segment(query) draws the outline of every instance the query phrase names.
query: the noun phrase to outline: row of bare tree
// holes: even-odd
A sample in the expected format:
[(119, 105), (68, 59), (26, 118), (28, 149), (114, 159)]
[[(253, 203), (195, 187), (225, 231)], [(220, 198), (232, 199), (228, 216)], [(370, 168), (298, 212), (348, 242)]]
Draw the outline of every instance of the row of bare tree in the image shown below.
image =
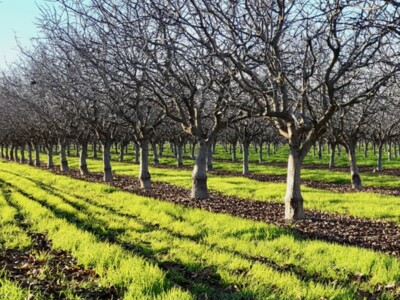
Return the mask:
[(25, 141), (28, 148), (33, 146), (38, 154), (40, 144), (44, 142), (49, 152), (59, 143), (63, 170), (67, 169), (66, 150), (69, 140), (74, 139), (79, 143), (82, 154), (81, 167), (84, 174), (88, 141), (94, 139), (103, 146), (104, 180), (112, 180), (110, 149), (116, 138), (127, 143), (134, 139), (140, 151), (140, 180), (143, 188), (151, 188), (148, 151), (159, 127), (176, 125), (198, 145), (193, 175), (192, 198), (208, 198), (207, 179), (207, 162), (211, 147), (224, 129), (236, 127), (245, 141), (250, 132), (243, 129), (247, 122), (269, 122), (288, 141), (290, 149), (285, 200), (285, 219), (304, 219), (303, 199), (300, 188), (301, 169), (304, 158), (316, 142), (325, 136), (331, 145), (344, 144), (349, 154), (353, 185), (361, 186), (355, 159), (355, 148), (365, 129), (380, 146), (392, 138), (397, 129), (399, 57), (399, 8), (396, 1), (342, 1), (270, 0), (266, 1), (190, 0), (118, 0), (100, 1), (56, 0), (41, 9), (42, 14), (38, 21), (41, 33), (30, 49), (21, 49), (22, 60), (3, 72), (1, 80), (1, 135), (4, 140)]

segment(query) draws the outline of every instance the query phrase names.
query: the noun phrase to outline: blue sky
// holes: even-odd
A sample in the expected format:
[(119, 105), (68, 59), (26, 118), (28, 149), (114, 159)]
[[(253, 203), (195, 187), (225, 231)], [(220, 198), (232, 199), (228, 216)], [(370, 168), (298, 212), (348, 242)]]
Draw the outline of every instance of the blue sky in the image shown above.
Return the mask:
[(46, 2), (43, 0), (0, 0), (0, 68), (4, 67), (6, 61), (11, 62), (16, 60), (18, 56), (18, 51), (15, 37), (16, 35), (23, 45), (29, 45), (29, 39), (32, 37), (37, 36), (37, 30), (34, 24), (35, 20), (40, 14), (39, 10), (37, 7), (36, 3), (41, 4)]

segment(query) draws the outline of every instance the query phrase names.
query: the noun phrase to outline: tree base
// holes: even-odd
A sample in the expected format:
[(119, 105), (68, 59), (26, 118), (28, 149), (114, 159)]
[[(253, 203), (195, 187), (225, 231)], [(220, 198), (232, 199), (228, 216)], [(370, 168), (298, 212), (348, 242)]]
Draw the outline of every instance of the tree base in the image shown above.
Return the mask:
[(194, 199), (208, 199), (209, 197), (207, 185), (207, 179), (193, 179), (192, 184), (191, 198)]
[(151, 189), (151, 179), (149, 178), (140, 178), (140, 185), (142, 189)]
[(285, 198), (285, 220), (291, 221), (300, 220), (305, 218), (305, 215), (303, 205), (303, 199), (287, 198)]
[(362, 182), (360, 177), (359, 174), (353, 174), (352, 177), (352, 188), (357, 190), (361, 190), (362, 188)]

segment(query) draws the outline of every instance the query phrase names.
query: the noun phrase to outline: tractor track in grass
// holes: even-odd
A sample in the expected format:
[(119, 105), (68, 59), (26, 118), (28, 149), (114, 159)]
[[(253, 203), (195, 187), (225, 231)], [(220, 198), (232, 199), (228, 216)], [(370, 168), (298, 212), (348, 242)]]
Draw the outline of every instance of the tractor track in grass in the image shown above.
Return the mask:
[[(93, 206), (107, 210), (121, 217), (128, 218), (133, 218), (140, 223), (151, 230), (162, 230), (175, 237), (181, 239), (187, 239), (204, 245), (218, 251), (225, 251), (245, 259), (261, 263), (279, 272), (295, 274), (300, 280), (308, 282), (313, 282), (325, 285), (344, 286), (346, 287), (357, 286), (357, 294), (360, 299), (378, 299), (381, 294), (385, 291), (394, 290), (397, 286), (386, 286), (378, 284), (375, 286), (372, 292), (359, 288), (358, 285), (369, 280), (369, 276), (361, 274), (357, 274), (349, 273), (347, 278), (341, 280), (323, 277), (318, 272), (310, 273), (305, 269), (293, 264), (279, 264), (272, 260), (266, 257), (249, 255), (230, 249), (216, 245), (212, 245), (202, 240), (201, 236), (193, 236), (183, 235), (170, 229), (162, 227), (157, 224), (150, 223), (134, 215), (120, 212), (106, 205), (103, 205), (91, 199), (67, 193), (67, 194)], [(66, 212), (62, 212), (51, 205), (38, 200), (11, 185), (9, 186), (23, 194), (32, 200), (39, 203), (49, 209), (59, 217), (65, 217), (72, 222), (94, 233), (107, 242), (114, 243), (126, 249), (144, 257), (155, 263), (163, 270), (169, 272), (178, 273), (184, 278), (189, 278), (178, 284), (183, 288), (189, 290), (193, 281), (199, 284), (205, 284), (219, 292), (223, 292), (227, 294), (233, 293), (237, 291), (237, 287), (233, 285), (227, 286), (221, 285), (219, 276), (212, 267), (207, 267), (199, 271), (190, 271), (183, 265), (174, 261), (161, 261), (155, 256), (151, 254), (144, 254), (142, 249), (137, 245), (121, 241), (117, 237), (108, 235), (87, 224), (82, 224), (72, 216), (68, 217)], [(52, 195), (58, 197), (67, 204), (86, 214), (91, 214), (87, 209), (85, 204), (80, 204), (69, 200), (62, 195), (60, 190), (35, 180), (21, 175), (24, 178), (33, 182), (40, 188)], [(236, 271), (241, 274), (245, 274), (249, 271), (242, 269)]]
[[(29, 222), (25, 220), (18, 207), (13, 204), (9, 198), (11, 191), (4, 188), (8, 184), (0, 181), (1, 190), (7, 203), (17, 211), (14, 218), (15, 224), (25, 232), (32, 239), (32, 248), (24, 250), (14, 249), (1, 249), (0, 254), (0, 267), (4, 272), (4, 276), (9, 280), (17, 282), (22, 288), (29, 289), (31, 292), (27, 299), (35, 299), (35, 293), (39, 292), (42, 296), (54, 299), (67, 299), (68, 295), (64, 294), (63, 290), (67, 288), (71, 290), (75, 295), (83, 299), (120, 299), (116, 291), (113, 287), (105, 288), (100, 286), (97, 282), (99, 275), (92, 270), (78, 264), (76, 259), (69, 253), (61, 249), (53, 249), (51, 241), (42, 233), (32, 231)], [(86, 287), (80, 287), (84, 283)]]

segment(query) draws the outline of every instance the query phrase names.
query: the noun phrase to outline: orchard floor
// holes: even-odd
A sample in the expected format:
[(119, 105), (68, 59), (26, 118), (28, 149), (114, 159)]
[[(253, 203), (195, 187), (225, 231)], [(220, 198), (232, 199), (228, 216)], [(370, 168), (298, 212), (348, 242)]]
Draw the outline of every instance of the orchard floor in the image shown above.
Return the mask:
[[(3, 201), (2, 215), (7, 210), (8, 220), (2, 216), (2, 232), (10, 226), (28, 241), (25, 247), (14, 245), (5, 234), (0, 236), (4, 256), (23, 257), (10, 260), (2, 276), (4, 282), (0, 284), (0, 293), (15, 293), (21, 289), (21, 299), (31, 296), (39, 299), (58, 298), (69, 299), (119, 299), (192, 299), (397, 299), (400, 295), (400, 227), (395, 223), (310, 209), (306, 210), (306, 219), (292, 224), (283, 222), (283, 204), (238, 197), (213, 190), (209, 201), (192, 200), (189, 196), (189, 189), (171, 182), (154, 182), (152, 190), (142, 190), (134, 176), (116, 174), (113, 183), (102, 184), (102, 175), (95, 172), (85, 179), (75, 170), (62, 175), (57, 167), (50, 172), (13, 163), (0, 162), (0, 176)], [(39, 265), (46, 261), (50, 266), (53, 260), (66, 260), (59, 265), (67, 274)], [(63, 283), (58, 286), (50, 284), (48, 289), (42, 287), (53, 281)], [(18, 269), (22, 274), (12, 275), (12, 269)], [(61, 276), (62, 280), (47, 280), (53, 277)]]

